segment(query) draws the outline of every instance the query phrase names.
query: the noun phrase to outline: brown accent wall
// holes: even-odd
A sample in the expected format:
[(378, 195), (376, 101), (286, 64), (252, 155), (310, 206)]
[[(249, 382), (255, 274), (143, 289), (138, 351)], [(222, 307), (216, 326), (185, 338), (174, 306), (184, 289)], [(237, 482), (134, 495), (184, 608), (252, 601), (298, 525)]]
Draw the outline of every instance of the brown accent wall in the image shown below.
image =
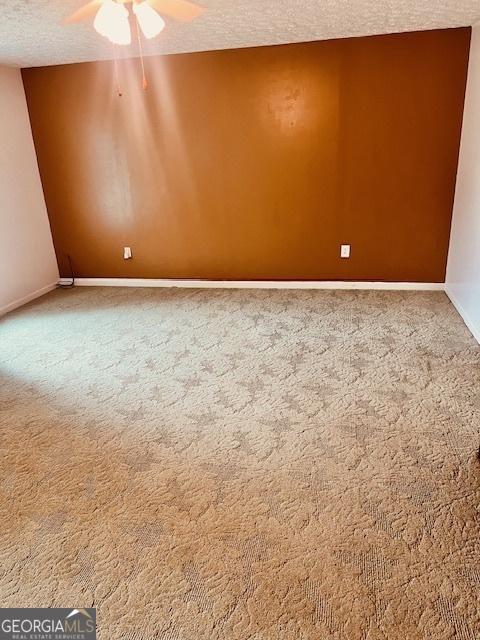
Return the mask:
[[(407, 281), (444, 281), (468, 62), (470, 29), (449, 30), (149, 58), (146, 63), (150, 88), (143, 92), (138, 59), (118, 63), (122, 98), (116, 96), (113, 63), (99, 62), (23, 70), (23, 76), (46, 199), (62, 275), (69, 275), (65, 254), (70, 254), (78, 277), (112, 277), (240, 279), (337, 279)], [(340, 260), (340, 243), (352, 244), (351, 260)], [(135, 260), (123, 261), (123, 246), (132, 246)]]

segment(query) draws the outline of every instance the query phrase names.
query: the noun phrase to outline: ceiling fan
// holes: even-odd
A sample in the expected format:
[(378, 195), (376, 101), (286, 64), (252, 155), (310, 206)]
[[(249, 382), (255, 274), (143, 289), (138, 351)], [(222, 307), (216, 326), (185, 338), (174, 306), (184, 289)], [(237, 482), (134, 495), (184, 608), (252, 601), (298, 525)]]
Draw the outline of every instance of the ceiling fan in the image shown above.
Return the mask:
[(165, 28), (165, 22), (161, 14), (182, 21), (191, 21), (203, 13), (204, 9), (189, 0), (92, 0), (64, 20), (66, 24), (82, 22), (93, 18), (93, 26), (98, 33), (117, 45), (130, 45), (132, 39), (127, 5), (131, 4), (133, 13), (137, 24), (146, 39), (155, 38)]

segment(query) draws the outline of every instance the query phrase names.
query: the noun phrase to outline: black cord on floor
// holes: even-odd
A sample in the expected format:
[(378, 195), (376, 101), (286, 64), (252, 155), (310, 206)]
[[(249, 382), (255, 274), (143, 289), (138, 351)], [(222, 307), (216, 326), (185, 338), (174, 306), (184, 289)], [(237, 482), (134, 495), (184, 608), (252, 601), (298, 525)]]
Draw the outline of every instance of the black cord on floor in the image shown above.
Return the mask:
[(71, 260), (70, 255), (67, 255), (68, 260), (70, 269), (71, 277), (71, 282), (67, 284), (57, 284), (58, 288), (65, 289), (73, 288), (75, 285), (75, 276)]

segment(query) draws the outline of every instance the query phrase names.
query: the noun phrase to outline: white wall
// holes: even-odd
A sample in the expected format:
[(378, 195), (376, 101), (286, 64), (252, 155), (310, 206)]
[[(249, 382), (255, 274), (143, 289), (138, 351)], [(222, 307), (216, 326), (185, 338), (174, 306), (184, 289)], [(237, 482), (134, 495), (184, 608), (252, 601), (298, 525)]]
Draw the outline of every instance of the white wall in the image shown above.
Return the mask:
[(53, 288), (58, 279), (58, 270), (36, 158), (23, 85), (20, 70), (0, 66), (0, 315)]
[(473, 29), (465, 109), (457, 184), (447, 271), (446, 282), (446, 291), (459, 312), (476, 338), (480, 343), (480, 24)]

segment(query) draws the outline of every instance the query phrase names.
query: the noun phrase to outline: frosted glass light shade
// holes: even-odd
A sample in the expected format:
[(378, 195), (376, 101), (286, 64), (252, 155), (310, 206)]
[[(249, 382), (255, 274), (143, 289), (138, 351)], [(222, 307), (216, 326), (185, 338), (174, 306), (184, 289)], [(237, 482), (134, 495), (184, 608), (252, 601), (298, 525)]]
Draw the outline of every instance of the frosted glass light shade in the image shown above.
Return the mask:
[(112, 43), (120, 45), (127, 45), (131, 44), (131, 31), (128, 19), (129, 13), (125, 6), (112, 0), (103, 0), (94, 20), (94, 28), (99, 34), (109, 39)]
[(146, 39), (150, 39), (160, 34), (165, 27), (165, 22), (161, 16), (150, 5), (146, 0), (138, 3), (136, 2), (133, 3), (133, 12), (135, 13), (138, 23), (143, 34)]

